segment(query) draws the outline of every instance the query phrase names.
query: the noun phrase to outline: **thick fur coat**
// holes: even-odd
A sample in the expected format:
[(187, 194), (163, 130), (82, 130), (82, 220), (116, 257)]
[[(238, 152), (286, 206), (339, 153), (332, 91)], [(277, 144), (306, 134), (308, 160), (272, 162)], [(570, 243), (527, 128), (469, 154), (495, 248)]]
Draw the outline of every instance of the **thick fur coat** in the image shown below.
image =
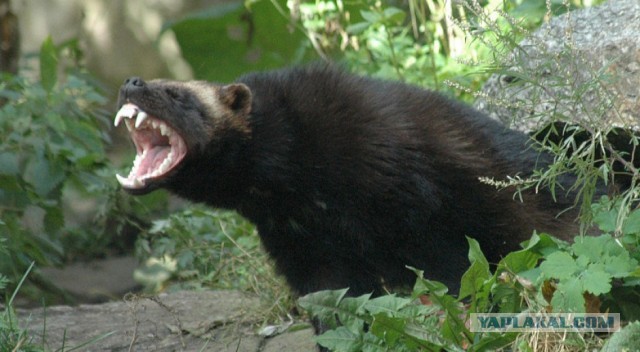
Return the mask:
[[(437, 93), (404, 84), (356, 76), (331, 67), (307, 67), (249, 74), (228, 85), (197, 81), (185, 82), (131, 78), (121, 87), (116, 124), (125, 119), (135, 142), (139, 159), (128, 177), (118, 176), (124, 188), (133, 193), (144, 193), (161, 187), (185, 198), (220, 208), (234, 209), (255, 224), (263, 244), (292, 288), (300, 295), (323, 289), (350, 288), (350, 294), (383, 293), (383, 286), (405, 286), (413, 284), (416, 275), (405, 266), (423, 269), (427, 278), (440, 280), (455, 289), (468, 264), (468, 236), (478, 240), (489, 261), (494, 263), (537, 230), (568, 237), (575, 233), (574, 213), (557, 214), (573, 205), (573, 199), (560, 198), (554, 201), (547, 190), (524, 192), (521, 202), (511, 188), (499, 190), (479, 181), (479, 176), (502, 180), (509, 176), (527, 177), (534, 169), (545, 167), (551, 159), (528, 147), (528, 136), (511, 130), (472, 109)], [(568, 177), (559, 180), (559, 186), (569, 187), (574, 180)]]

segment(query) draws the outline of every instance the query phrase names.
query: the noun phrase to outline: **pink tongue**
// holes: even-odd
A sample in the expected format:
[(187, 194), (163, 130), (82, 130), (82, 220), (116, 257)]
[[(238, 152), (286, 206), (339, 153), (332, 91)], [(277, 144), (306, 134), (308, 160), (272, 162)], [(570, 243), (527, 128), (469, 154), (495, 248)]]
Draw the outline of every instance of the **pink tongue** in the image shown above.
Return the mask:
[(171, 151), (171, 147), (167, 146), (155, 146), (148, 150), (144, 158), (141, 162), (137, 170), (136, 177), (140, 177), (149, 174), (158, 168), (166, 158)]

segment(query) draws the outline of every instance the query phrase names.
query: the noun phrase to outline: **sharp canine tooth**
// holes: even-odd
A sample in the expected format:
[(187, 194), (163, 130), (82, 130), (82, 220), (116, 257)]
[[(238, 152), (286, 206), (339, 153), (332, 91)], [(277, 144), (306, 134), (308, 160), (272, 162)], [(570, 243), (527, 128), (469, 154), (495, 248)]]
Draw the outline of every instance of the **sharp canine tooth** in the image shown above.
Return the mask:
[(114, 126), (117, 127), (120, 123), (124, 117), (124, 115), (119, 112), (118, 113), (114, 120)]
[(128, 179), (118, 174), (115, 175), (119, 183), (123, 186), (125, 186), (129, 184)]
[(148, 115), (148, 114), (143, 111), (139, 111), (141, 112), (138, 112), (135, 124), (135, 128), (139, 128), (146, 119), (147, 119)]
[(168, 131), (167, 127), (163, 122), (162, 125), (161, 123), (159, 127), (160, 129), (161, 135), (166, 136), (168, 135)]
[(114, 126), (116, 126), (116, 128), (125, 117), (129, 119), (139, 110), (133, 105), (129, 104), (124, 104), (120, 109), (116, 115), (116, 117), (113, 122)]
[(121, 107), (121, 108), (117, 113), (117, 114), (114, 120), (114, 126), (118, 126), (123, 119), (125, 117), (130, 119), (131, 118), (138, 112), (138, 110), (136, 106), (131, 104), (126, 104)]

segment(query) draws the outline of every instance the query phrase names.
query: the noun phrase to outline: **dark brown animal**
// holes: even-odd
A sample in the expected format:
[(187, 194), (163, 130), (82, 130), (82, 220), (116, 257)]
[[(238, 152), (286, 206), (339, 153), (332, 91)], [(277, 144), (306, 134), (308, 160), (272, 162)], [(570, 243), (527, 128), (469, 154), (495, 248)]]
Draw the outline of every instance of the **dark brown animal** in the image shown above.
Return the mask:
[[(128, 177), (117, 176), (124, 189), (138, 195), (162, 187), (187, 199), (216, 207), (236, 210), (256, 225), (263, 244), (293, 289), (301, 295), (317, 290), (350, 287), (350, 294), (383, 293), (383, 285), (404, 286), (413, 284), (415, 276), (406, 266), (424, 269), (426, 277), (446, 282), (454, 290), (468, 264), (466, 235), (478, 240), (489, 261), (494, 263), (537, 230), (564, 236), (574, 235), (573, 212), (557, 215), (572, 205), (574, 199), (560, 196), (554, 201), (547, 190), (523, 193), (523, 202), (514, 197), (514, 189), (499, 190), (479, 181), (479, 176), (503, 180), (507, 175), (527, 177), (534, 169), (545, 167), (551, 160), (528, 147), (528, 137), (505, 127), (474, 110), (434, 92), (403, 84), (355, 76), (330, 67), (309, 67), (246, 75), (230, 85), (197, 81), (183, 82), (129, 78), (121, 88), (115, 125), (125, 120), (138, 154)], [(559, 186), (569, 187), (575, 180), (568, 175), (559, 179)]]

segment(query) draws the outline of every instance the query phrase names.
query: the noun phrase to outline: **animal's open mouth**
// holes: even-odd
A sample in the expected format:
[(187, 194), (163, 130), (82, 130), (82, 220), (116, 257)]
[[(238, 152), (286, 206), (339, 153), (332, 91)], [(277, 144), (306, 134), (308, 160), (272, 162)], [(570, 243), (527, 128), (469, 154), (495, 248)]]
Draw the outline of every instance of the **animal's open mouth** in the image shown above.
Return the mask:
[(116, 174), (119, 183), (125, 188), (132, 190), (143, 189), (151, 183), (164, 177), (180, 163), (187, 153), (187, 146), (180, 134), (163, 121), (148, 114), (134, 104), (128, 103), (123, 105), (116, 115), (113, 123), (116, 127), (124, 120), (136, 149), (137, 154), (130, 172), (126, 178), (120, 175)]

